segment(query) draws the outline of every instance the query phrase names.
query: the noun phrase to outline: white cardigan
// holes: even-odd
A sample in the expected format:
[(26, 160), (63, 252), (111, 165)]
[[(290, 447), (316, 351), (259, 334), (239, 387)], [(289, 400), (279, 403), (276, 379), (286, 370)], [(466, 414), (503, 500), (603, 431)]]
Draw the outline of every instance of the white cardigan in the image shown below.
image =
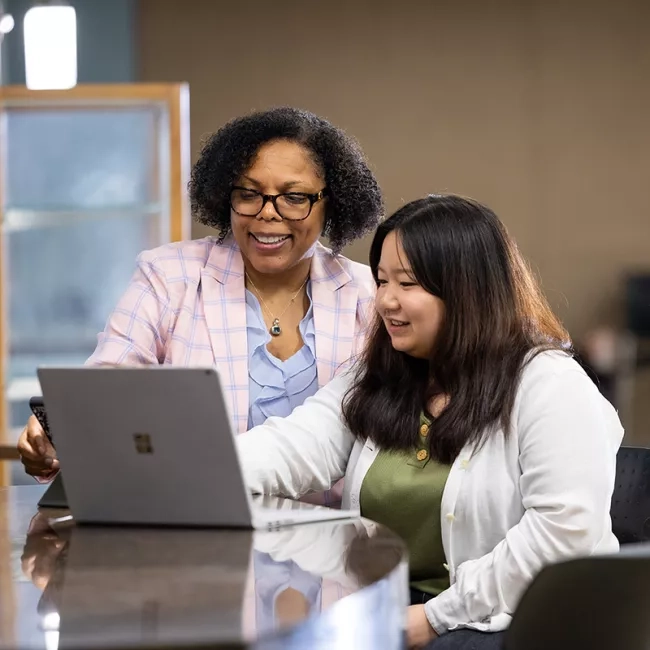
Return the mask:
[[(509, 437), (499, 430), (478, 449), (465, 447), (453, 464), (443, 492), (441, 513), (442, 539), (452, 586), (424, 606), (428, 619), (438, 633), (465, 626), (488, 631), (505, 629), (520, 597), (543, 565), (576, 556), (618, 551), (618, 543), (611, 529), (610, 508), (615, 476), (616, 454), (624, 433), (616, 412), (574, 360), (558, 352), (544, 352), (535, 357), (524, 369), (516, 397)], [(253, 492), (299, 497), (310, 491), (323, 491), (345, 475), (343, 507), (358, 507), (361, 484), (379, 449), (370, 441), (357, 441), (341, 420), (341, 401), (352, 380), (350, 372), (334, 379), (285, 419), (274, 417), (236, 438), (246, 483)]]

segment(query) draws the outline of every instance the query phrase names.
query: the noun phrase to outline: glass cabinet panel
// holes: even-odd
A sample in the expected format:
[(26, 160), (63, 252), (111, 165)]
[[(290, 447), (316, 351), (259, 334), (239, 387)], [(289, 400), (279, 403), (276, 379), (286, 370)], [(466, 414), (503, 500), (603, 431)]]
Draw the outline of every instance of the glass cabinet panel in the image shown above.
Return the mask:
[(0, 441), (12, 447), (29, 414), (28, 398), (40, 393), (35, 371), (38, 366), (80, 364), (94, 351), (96, 336), (131, 277), (138, 252), (189, 235), (189, 219), (185, 195), (187, 180), (187, 88), (182, 85), (121, 85), (117, 86), (79, 86), (68, 91), (36, 91), (7, 87), (0, 89), (0, 308), (0, 378), (3, 388), (0, 409)]

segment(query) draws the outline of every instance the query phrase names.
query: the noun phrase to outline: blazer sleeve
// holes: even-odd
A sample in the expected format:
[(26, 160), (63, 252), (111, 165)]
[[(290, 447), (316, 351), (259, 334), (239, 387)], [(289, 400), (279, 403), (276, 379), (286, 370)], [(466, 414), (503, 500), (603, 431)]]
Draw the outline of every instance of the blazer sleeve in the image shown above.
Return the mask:
[(604, 400), (591, 380), (580, 369), (565, 371), (544, 381), (529, 382), (515, 410), (512, 435), (519, 437), (520, 487), (524, 512), (520, 521), (508, 531), (505, 538), (487, 555), (461, 563), (457, 568), (455, 584), (425, 605), (425, 612), (433, 628), (441, 634), (459, 625), (488, 621), (493, 616), (512, 613), (526, 588), (544, 565), (593, 553), (601, 541), (611, 535), (610, 507), (615, 478), (616, 456), (623, 431), (613, 408)]
[(97, 347), (85, 364), (94, 366), (109, 365), (156, 365), (163, 362), (171, 317), (170, 299), (164, 274), (158, 269), (148, 253), (144, 252), (138, 256), (136, 269), (128, 287), (109, 318), (104, 331), (99, 334)]
[(271, 417), (265, 423), (237, 436), (236, 443), (246, 484), (255, 493), (280, 495), (297, 498), (309, 492), (326, 490), (344, 476), (354, 441), (354, 437), (342, 420), (342, 401), (352, 379), (351, 370), (335, 378), (285, 418)]

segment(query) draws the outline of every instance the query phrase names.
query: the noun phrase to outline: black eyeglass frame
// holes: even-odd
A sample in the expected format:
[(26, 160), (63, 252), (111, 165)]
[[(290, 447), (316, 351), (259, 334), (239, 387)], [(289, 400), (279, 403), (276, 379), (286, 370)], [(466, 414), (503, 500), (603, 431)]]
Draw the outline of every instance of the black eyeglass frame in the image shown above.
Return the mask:
[[(264, 194), (253, 189), (239, 186), (232, 186), (229, 198), (230, 206), (233, 211), (240, 216), (253, 218), (258, 216), (264, 208), (268, 201), (271, 201), (277, 214), (284, 220), (293, 221), (303, 221), (309, 217), (313, 209), (314, 204), (326, 198), (327, 194), (327, 189), (326, 187), (316, 193), (292, 192), (287, 192), (273, 195), (271, 194)], [(308, 213), (304, 217), (298, 218), (288, 218), (282, 215), (277, 205), (277, 199), (284, 196), (300, 196), (308, 199), (310, 203)], [(256, 194), (262, 198), (262, 204), (259, 210), (254, 214), (244, 214), (240, 212), (233, 206), (232, 195), (237, 190)]]

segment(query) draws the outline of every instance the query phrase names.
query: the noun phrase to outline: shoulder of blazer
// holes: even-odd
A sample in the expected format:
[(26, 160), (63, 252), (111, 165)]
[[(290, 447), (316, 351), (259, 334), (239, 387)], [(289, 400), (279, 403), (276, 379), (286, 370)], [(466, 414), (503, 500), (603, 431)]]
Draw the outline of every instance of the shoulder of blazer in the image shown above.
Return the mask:
[(167, 284), (198, 284), (204, 271), (224, 284), (233, 275), (239, 277), (243, 276), (243, 262), (238, 246), (230, 237), (220, 244), (215, 236), (208, 236), (200, 239), (169, 243), (156, 248), (144, 251), (138, 257), (138, 263), (150, 266), (158, 273)]
[(330, 249), (324, 246), (318, 242), (315, 249), (311, 275), (312, 281), (328, 283), (331, 289), (335, 290), (350, 283), (358, 287), (360, 299), (374, 297), (375, 289), (375, 283), (369, 266), (352, 260), (342, 255), (334, 255)]

